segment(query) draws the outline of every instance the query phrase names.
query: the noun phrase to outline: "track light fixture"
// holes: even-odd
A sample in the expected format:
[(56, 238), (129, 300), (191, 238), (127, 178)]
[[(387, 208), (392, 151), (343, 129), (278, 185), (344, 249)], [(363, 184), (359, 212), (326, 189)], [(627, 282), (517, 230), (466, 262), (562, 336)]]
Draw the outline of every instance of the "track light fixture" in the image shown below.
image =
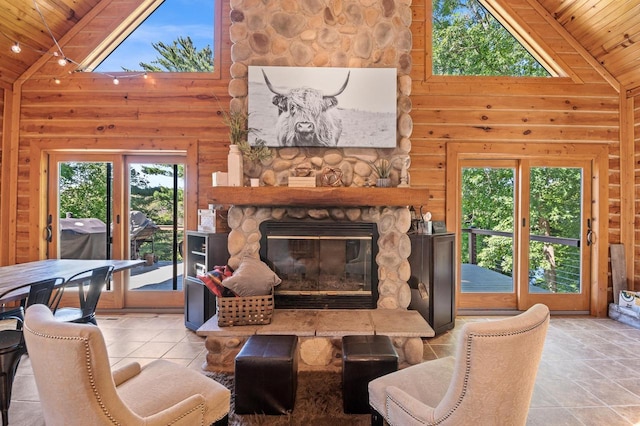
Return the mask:
[(20, 46), (19, 42), (15, 42), (12, 46), (11, 49), (13, 53), (19, 54), (22, 50)]

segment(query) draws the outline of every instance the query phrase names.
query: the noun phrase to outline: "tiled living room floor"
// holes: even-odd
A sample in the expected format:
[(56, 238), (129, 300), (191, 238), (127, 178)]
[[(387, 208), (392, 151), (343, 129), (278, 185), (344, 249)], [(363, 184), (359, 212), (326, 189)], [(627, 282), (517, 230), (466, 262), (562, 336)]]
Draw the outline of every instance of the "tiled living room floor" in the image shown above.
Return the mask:
[[(558, 316), (552, 318), (529, 415), (528, 425), (604, 425), (608, 426), (640, 424), (640, 330), (609, 319)], [(121, 315), (98, 315), (98, 322), (107, 342), (112, 368), (133, 360), (144, 363), (157, 358), (164, 358), (200, 371), (205, 358), (204, 340), (185, 328), (182, 315), (125, 314)], [(44, 425), (28, 357), (23, 357), (14, 385), (9, 417), (11, 426), (37, 426)], [(453, 353), (458, 328), (425, 341), (425, 361)], [(458, 317), (457, 327), (466, 321), (482, 321), (498, 317)]]

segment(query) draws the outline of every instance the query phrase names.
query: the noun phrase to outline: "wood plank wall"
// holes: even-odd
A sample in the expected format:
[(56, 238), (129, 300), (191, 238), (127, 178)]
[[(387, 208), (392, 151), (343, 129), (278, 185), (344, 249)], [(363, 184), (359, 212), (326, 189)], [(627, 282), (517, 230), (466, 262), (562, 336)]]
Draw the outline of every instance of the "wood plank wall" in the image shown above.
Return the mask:
[[(616, 180), (619, 122), (619, 96), (604, 79), (571, 47), (560, 34), (523, 1), (509, 2), (545, 39), (547, 43), (583, 79), (584, 84), (574, 83), (565, 78), (527, 79), (480, 77), (442, 77), (425, 75), (425, 67), (420, 63), (426, 55), (419, 46), (425, 46), (425, 32), (431, 25), (424, 2), (413, 2), (414, 18), (412, 31), (415, 48), (412, 97), (414, 129), (412, 137), (412, 158), (411, 171), (412, 183), (428, 185), (433, 200), (429, 207), (437, 221), (444, 219), (445, 190), (455, 188), (445, 188), (445, 150), (448, 142), (490, 143), (495, 142), (529, 142), (542, 144), (569, 143), (609, 143), (612, 148), (612, 178)], [(614, 217), (611, 224), (614, 237), (619, 219)]]
[(634, 192), (634, 211), (635, 215), (634, 226), (634, 248), (633, 252), (634, 266), (634, 276), (631, 282), (631, 290), (640, 290), (640, 96), (633, 97), (634, 105), (633, 109), (634, 121), (634, 127), (633, 136), (634, 134), (635, 159), (634, 163), (635, 167)]
[[(4, 114), (5, 108), (4, 104), (5, 90), (0, 87), (0, 177), (2, 174), (2, 157), (3, 151), (2, 153), (3, 148), (2, 143), (4, 136)], [(3, 187), (2, 182), (0, 182), (0, 200), (2, 196), (2, 191)]]
[[(526, 0), (509, 1), (510, 7), (535, 30), (581, 81), (559, 78), (522, 80), (509, 78), (432, 77), (426, 60), (430, 55), (430, 8), (423, 0), (412, 3), (413, 17), (412, 88), (413, 116), (411, 185), (428, 187), (431, 199), (427, 209), (433, 213), (435, 220), (444, 220), (446, 193), (457, 188), (446, 188), (446, 145), (451, 141), (477, 143), (479, 152), (490, 143), (530, 142), (537, 144), (582, 144), (605, 143), (610, 145), (610, 243), (619, 242), (619, 100), (617, 92), (548, 19), (530, 6)], [(29, 149), (32, 142), (54, 141), (65, 147), (107, 148), (149, 143), (157, 147), (167, 147), (177, 139), (187, 139), (198, 144), (198, 184), (202, 189), (210, 186), (212, 171), (225, 169), (227, 146), (226, 131), (215, 112), (219, 109), (215, 96), (227, 107), (230, 57), (228, 2), (224, 2), (222, 29), (222, 75), (220, 79), (187, 76), (160, 76), (150, 81), (139, 80), (123, 81), (116, 88), (109, 79), (88, 75), (72, 75), (56, 86), (47, 78), (34, 78), (23, 86), (20, 133), (18, 225), (19, 229), (17, 248), (19, 262), (30, 260), (19, 253), (28, 253), (29, 219)], [(207, 200), (201, 195), (197, 201), (200, 208), (207, 206)]]
[(620, 241), (620, 227), (619, 94), (582, 54), (575, 46), (575, 41), (567, 37), (549, 16), (542, 15), (525, 0), (515, 0), (508, 3), (518, 18), (528, 24), (552, 51), (552, 55), (571, 67), (568, 73), (576, 78), (520, 79), (480, 77), (441, 77), (429, 75), (429, 66), (421, 65), (429, 55), (430, 8), (423, 2), (412, 2), (414, 21), (412, 27), (414, 47), (412, 114), (413, 121), (411, 178), (413, 185), (427, 185), (432, 200), (427, 208), (434, 214), (435, 220), (444, 220), (447, 191), (457, 190), (446, 186), (446, 145), (451, 142), (465, 142), (478, 145), (478, 153), (482, 152), (485, 145), (498, 142), (508, 143), (525, 142), (544, 145), (551, 144), (608, 144), (610, 148), (609, 193), (609, 235), (604, 237), (612, 244)]
[[(34, 249), (28, 240), (37, 232), (29, 221), (31, 205), (34, 199), (30, 192), (31, 179), (30, 172), (31, 163), (30, 150), (33, 143), (43, 146), (56, 146), (62, 149), (147, 150), (170, 150), (186, 144), (198, 144), (198, 186), (205, 188), (211, 185), (211, 172), (225, 169), (228, 147), (227, 129), (222, 123), (221, 108), (228, 109), (229, 101), (228, 89), (230, 60), (230, 44), (227, 31), (221, 31), (223, 38), (221, 50), (221, 78), (216, 78), (206, 74), (155, 74), (147, 78), (121, 78), (117, 87), (108, 76), (88, 73), (77, 73), (61, 79), (60, 84), (55, 84), (49, 76), (35, 76), (23, 84), (20, 123), (20, 141), (18, 183), (18, 239), (16, 243), (17, 263), (32, 260)], [(229, 28), (229, 2), (223, 2), (222, 21), (223, 28)], [(113, 2), (113, 12), (108, 7), (104, 12), (108, 18), (109, 13), (121, 13), (122, 2)], [(205, 207), (207, 203), (204, 191), (198, 191), (198, 207)], [(105, 16), (99, 16), (99, 22), (105, 21)]]

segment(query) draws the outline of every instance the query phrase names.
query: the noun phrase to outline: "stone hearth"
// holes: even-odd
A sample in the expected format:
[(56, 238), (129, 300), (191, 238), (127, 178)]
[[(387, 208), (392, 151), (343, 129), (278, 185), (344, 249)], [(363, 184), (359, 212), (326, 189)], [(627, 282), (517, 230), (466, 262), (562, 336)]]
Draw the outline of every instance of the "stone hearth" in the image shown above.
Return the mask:
[(386, 206), (345, 208), (279, 207), (232, 206), (227, 218), (230, 231), (228, 245), (230, 255), (229, 264), (235, 268), (246, 254), (258, 258), (261, 238), (260, 225), (263, 221), (302, 220), (370, 222), (377, 225), (379, 235), (378, 242), (378, 253), (375, 260), (378, 266), (378, 292), (377, 309), (337, 310), (276, 310), (271, 325), (219, 327), (215, 315), (198, 330), (198, 335), (206, 336), (207, 358), (205, 369), (216, 370), (232, 368), (235, 357), (248, 337), (253, 334), (297, 334), (300, 338), (301, 368), (332, 368), (341, 363), (341, 336), (353, 334), (382, 334), (390, 336), (398, 352), (401, 365), (420, 363), (423, 355), (423, 337), (434, 337), (434, 331), (417, 311), (406, 310), (412, 296), (407, 281), (410, 276), (409, 258), (411, 247), (407, 232), (412, 221), (408, 208), (403, 206)]
[(423, 358), (423, 345), (422, 338), (432, 337), (436, 334), (417, 311), (380, 309), (370, 310), (282, 310), (276, 309), (271, 324), (265, 325), (222, 327), (217, 326), (217, 314), (196, 331), (198, 335), (206, 337), (206, 347), (208, 351), (203, 369), (213, 371), (227, 371), (233, 369), (235, 357), (249, 337), (254, 334), (294, 334), (300, 337), (300, 358), (299, 369), (304, 370), (320, 369), (325, 370), (339, 369), (341, 365), (341, 336), (348, 335), (382, 334), (390, 337), (398, 353), (400, 366), (405, 366), (420, 363)]

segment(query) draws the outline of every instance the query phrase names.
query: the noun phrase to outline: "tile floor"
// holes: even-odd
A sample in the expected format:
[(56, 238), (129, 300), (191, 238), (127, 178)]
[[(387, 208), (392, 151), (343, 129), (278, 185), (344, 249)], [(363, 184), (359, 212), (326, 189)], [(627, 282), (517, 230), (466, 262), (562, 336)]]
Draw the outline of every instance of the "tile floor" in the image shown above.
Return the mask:
[[(640, 330), (609, 319), (558, 316), (552, 318), (539, 371), (527, 425), (607, 425), (640, 425)], [(121, 315), (98, 315), (98, 323), (104, 334), (113, 367), (135, 360), (144, 363), (157, 358), (164, 358), (200, 371), (205, 358), (204, 340), (185, 328), (182, 315), (125, 314)], [(11, 426), (44, 426), (28, 357), (21, 361), (14, 385), (9, 417)], [(425, 360), (446, 356), (453, 352), (458, 328), (439, 336), (425, 340)], [(496, 317), (461, 317), (457, 321), (458, 326), (467, 321), (482, 321)]]

